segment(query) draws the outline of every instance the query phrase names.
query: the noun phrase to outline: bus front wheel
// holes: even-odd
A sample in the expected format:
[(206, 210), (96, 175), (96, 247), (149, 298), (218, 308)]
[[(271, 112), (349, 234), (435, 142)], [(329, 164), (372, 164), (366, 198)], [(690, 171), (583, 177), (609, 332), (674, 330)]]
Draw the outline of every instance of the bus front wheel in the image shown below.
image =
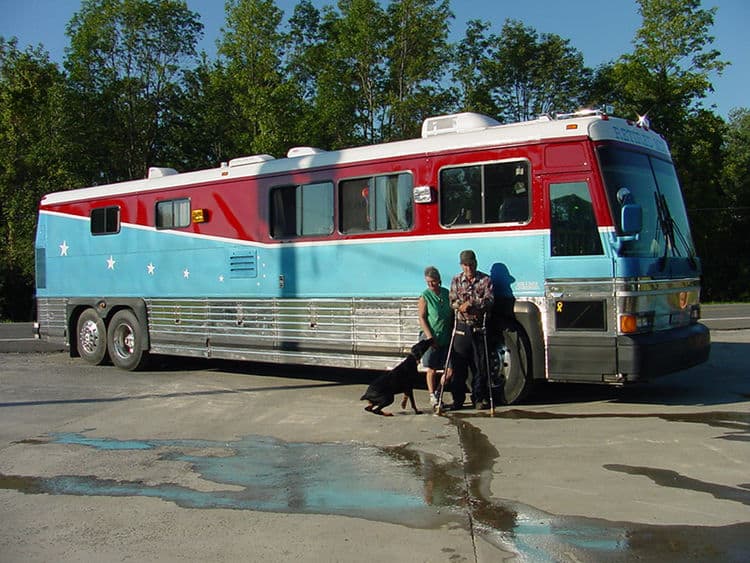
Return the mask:
[(116, 367), (130, 371), (141, 369), (145, 364), (148, 358), (148, 351), (144, 349), (144, 329), (133, 312), (126, 308), (115, 313), (110, 322), (107, 337), (107, 347), (111, 360)]
[(508, 405), (519, 403), (530, 393), (533, 383), (531, 367), (531, 348), (527, 335), (519, 325), (515, 324), (502, 329), (500, 340), (496, 343), (491, 359), (491, 370), (493, 378), (497, 378), (499, 400)]
[(106, 328), (104, 322), (94, 309), (89, 308), (84, 310), (78, 318), (76, 330), (76, 343), (78, 354), (87, 362), (93, 365), (100, 365), (106, 362), (107, 358), (107, 351)]

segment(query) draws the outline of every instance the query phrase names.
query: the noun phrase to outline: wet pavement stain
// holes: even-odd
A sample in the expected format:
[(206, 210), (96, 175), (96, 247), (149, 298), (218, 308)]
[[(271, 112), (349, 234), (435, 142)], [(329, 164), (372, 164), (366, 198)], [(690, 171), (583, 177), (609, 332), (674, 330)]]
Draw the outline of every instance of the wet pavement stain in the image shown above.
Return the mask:
[(692, 413), (677, 413), (673, 414), (657, 413), (556, 413), (544, 411), (529, 411), (517, 409), (511, 409), (497, 412), (492, 417), (497, 418), (533, 420), (561, 420), (584, 419), (615, 418), (637, 419), (644, 418), (658, 418), (668, 422), (675, 422), (702, 424), (712, 427), (735, 431), (721, 437), (722, 439), (738, 441), (750, 441), (750, 413), (725, 411), (716, 411)]
[[(33, 447), (46, 442), (111, 451), (155, 450), (158, 460), (187, 462), (200, 478), (227, 488), (207, 492), (173, 484), (151, 484), (83, 476), (63, 475), (49, 478), (0, 475), (0, 488), (31, 494), (98, 496), (140, 496), (158, 498), (189, 508), (218, 508), (277, 512), (334, 514), (423, 528), (451, 525), (468, 528), (474, 538), (480, 537), (500, 549), (534, 561), (683, 561), (689, 559), (733, 561), (750, 561), (750, 523), (718, 527), (680, 526), (657, 526), (551, 514), (520, 503), (491, 498), (490, 486), (494, 464), (501, 454), (488, 438), (465, 418), (455, 416), (449, 419), (459, 434), (462, 451), (454, 453), (463, 459), (452, 463), (404, 445), (380, 448), (359, 443), (294, 443), (263, 436), (248, 436), (233, 442), (197, 440), (122, 440), (92, 437), (76, 433), (51, 434), (46, 440), (36, 439), (27, 442)], [(612, 465), (607, 468), (616, 471), (640, 471), (654, 478), (670, 478), (648, 469)], [(717, 492), (746, 501), (741, 490)]]
[(480, 430), (468, 422), (472, 415), (452, 418), (459, 431), (464, 454), (468, 495), (470, 499), (472, 523), (477, 533), (503, 550), (512, 551), (531, 561), (551, 561), (574, 560), (590, 562), (599, 561), (653, 561), (666, 562), (692, 560), (750, 561), (750, 523), (714, 527), (673, 525), (658, 526), (626, 522), (614, 522), (602, 519), (550, 514), (529, 505), (490, 497), (488, 478), (499, 455), (496, 448)]
[(727, 500), (741, 503), (745, 505), (750, 505), (750, 491), (744, 489), (742, 485), (738, 488), (702, 481), (684, 476), (675, 471), (649, 467), (623, 465), (619, 464), (605, 464), (603, 468), (632, 475), (644, 475), (660, 486), (676, 488), (710, 494), (715, 498), (721, 500)]

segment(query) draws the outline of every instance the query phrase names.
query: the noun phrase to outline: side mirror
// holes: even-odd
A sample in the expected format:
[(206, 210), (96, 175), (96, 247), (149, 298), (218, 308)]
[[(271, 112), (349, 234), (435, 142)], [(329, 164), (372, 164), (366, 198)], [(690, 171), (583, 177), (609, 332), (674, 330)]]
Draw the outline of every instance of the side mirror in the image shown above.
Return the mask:
[(638, 234), (642, 229), (642, 209), (639, 204), (629, 203), (622, 206), (621, 211), (621, 219), (620, 223), (623, 236)]

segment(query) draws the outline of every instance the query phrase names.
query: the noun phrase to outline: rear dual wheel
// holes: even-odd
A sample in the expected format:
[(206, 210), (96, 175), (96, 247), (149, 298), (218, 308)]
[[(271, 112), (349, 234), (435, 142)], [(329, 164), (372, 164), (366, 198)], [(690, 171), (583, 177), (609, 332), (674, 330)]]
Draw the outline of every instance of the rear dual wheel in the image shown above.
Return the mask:
[(107, 350), (114, 365), (118, 368), (130, 371), (134, 371), (144, 367), (148, 359), (148, 351), (144, 349), (145, 333), (135, 314), (130, 309), (123, 309), (114, 314), (109, 324), (107, 332)]
[(77, 338), (76, 342), (78, 354), (87, 362), (94, 365), (100, 365), (107, 362), (107, 351), (106, 328), (105, 324), (103, 320), (94, 309), (89, 308), (83, 311), (78, 319), (76, 332)]

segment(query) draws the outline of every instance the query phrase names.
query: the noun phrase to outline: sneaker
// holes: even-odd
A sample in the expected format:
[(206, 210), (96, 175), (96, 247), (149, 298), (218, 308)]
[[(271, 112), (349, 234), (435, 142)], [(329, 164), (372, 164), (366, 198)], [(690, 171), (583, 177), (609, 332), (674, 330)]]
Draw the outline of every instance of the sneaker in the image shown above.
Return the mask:
[(435, 394), (430, 394), (430, 403), (433, 408), (437, 406), (439, 401), (438, 396), (437, 398)]

